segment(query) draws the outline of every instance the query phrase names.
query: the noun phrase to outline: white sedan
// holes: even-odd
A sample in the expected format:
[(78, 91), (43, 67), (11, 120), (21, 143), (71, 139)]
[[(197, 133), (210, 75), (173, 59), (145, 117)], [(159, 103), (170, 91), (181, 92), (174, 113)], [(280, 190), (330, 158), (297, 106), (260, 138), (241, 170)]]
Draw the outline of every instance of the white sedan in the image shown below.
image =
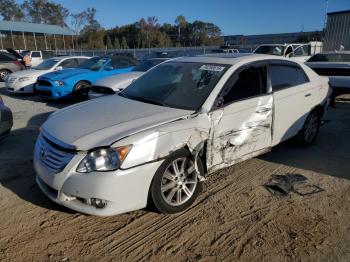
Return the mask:
[(13, 93), (33, 93), (34, 89), (34, 86), (36, 82), (38, 77), (42, 75), (56, 70), (60, 70), (68, 68), (75, 68), (83, 62), (90, 58), (89, 57), (81, 56), (63, 56), (61, 57), (56, 57), (45, 60), (39, 65), (28, 70), (24, 70), (13, 73), (6, 78), (5, 82), (7, 91)]
[(327, 108), (329, 100), (329, 90), (328, 79), (320, 76), (303, 64), (274, 56), (245, 54), (229, 56), (215, 54), (215, 56), (178, 58), (161, 64), (147, 72), (119, 94), (77, 104), (53, 113), (43, 125), (35, 146), (34, 155), (34, 164), (37, 175), (36, 180), (42, 191), (53, 201), (79, 212), (102, 216), (113, 215), (144, 208), (150, 200), (159, 211), (166, 213), (182, 212), (193, 203), (201, 191), (203, 181), (210, 173), (267, 152), (274, 146), (295, 136), (302, 145), (312, 144), (317, 137), (321, 119)]

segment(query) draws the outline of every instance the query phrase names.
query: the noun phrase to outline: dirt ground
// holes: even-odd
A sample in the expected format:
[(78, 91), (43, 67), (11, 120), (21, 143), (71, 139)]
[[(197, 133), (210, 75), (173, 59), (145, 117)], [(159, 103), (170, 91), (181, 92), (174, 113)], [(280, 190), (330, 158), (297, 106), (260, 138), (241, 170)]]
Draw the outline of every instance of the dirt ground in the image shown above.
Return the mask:
[[(93, 217), (73, 212), (57, 205), (48, 200), (37, 187), (34, 180), (35, 175), (32, 163), (32, 152), (38, 128), (51, 112), (68, 104), (45, 103), (34, 96), (9, 96), (0, 87), (0, 92), (6, 104), (13, 110), (15, 123), (12, 134), (0, 144), (0, 261), (137, 261), (141, 260), (164, 261), (320, 261), (350, 261), (350, 103), (346, 101), (338, 102), (336, 108), (330, 110), (315, 145), (305, 148), (300, 148), (289, 142), (279, 145), (270, 152), (260, 157), (249, 160), (211, 175), (204, 183), (204, 189), (194, 206), (185, 212), (174, 215), (165, 215), (156, 213), (150, 210), (143, 210), (106, 218)], [(322, 192), (302, 196), (294, 192), (286, 196), (273, 196), (262, 185), (268, 181), (273, 174), (278, 175), (299, 174), (307, 177), (307, 187), (318, 186)]]

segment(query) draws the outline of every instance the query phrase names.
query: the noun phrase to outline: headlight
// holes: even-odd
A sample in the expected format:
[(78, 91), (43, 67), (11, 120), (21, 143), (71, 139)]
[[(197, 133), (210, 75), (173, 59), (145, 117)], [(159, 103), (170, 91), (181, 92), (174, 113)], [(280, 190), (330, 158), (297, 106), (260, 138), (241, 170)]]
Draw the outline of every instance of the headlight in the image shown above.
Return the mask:
[(26, 81), (32, 79), (29, 77), (20, 77), (18, 80), (19, 82)]
[(118, 169), (127, 156), (133, 146), (129, 145), (121, 147), (113, 148), (103, 148), (97, 149), (89, 153), (80, 163), (77, 169), (77, 172), (82, 173), (89, 173), (95, 171), (113, 171)]
[(54, 81), (56, 85), (60, 86), (64, 86), (65, 84), (63, 81), (57, 80), (55, 81)]

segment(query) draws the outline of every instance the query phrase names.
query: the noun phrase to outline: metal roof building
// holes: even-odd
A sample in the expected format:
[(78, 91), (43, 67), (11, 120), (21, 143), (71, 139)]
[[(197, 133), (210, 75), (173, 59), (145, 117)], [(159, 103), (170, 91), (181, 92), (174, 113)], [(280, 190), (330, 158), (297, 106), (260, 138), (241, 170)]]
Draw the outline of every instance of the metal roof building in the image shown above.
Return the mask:
[(333, 12), (327, 14), (327, 22), (325, 30), (324, 46), (324, 50), (328, 51), (333, 50), (340, 50), (342, 46), (346, 50), (350, 50), (350, 10), (343, 10), (345, 11)]
[(14, 34), (15, 36), (22, 35), (23, 45), (26, 50), (27, 48), (26, 37), (33, 37), (35, 45), (35, 49), (39, 48), (38, 47), (36, 37), (39, 36), (43, 36), (45, 44), (46, 49), (48, 49), (47, 38), (49, 35), (54, 37), (55, 47), (56, 49), (56, 36), (62, 37), (63, 42), (65, 47), (65, 41), (64, 36), (71, 36), (73, 41), (74, 31), (68, 28), (54, 25), (41, 24), (33, 23), (20, 22), (8, 21), (0, 21), (0, 40), (1, 48), (4, 49), (3, 39), (10, 34), (12, 42), (13, 49), (15, 49), (17, 43), (14, 39)]

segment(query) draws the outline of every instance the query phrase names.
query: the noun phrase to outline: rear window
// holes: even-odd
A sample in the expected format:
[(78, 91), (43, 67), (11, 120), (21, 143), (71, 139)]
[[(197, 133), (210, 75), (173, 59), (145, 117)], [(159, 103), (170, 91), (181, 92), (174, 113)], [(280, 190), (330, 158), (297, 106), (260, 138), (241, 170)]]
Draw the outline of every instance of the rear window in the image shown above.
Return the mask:
[(32, 55), (30, 56), (37, 58), (39, 57), (40, 59), (41, 55), (40, 52), (32, 52)]
[(16, 58), (9, 54), (0, 54), (0, 62), (9, 62), (17, 60)]
[(267, 54), (279, 56), (283, 56), (284, 55), (284, 51), (285, 47), (283, 46), (259, 46), (254, 52), (254, 53), (261, 54)]
[(273, 91), (277, 91), (281, 89), (299, 85), (303, 84), (309, 81), (305, 73), (300, 67), (291, 65), (270, 65), (269, 68), (269, 72)]
[(308, 62), (350, 62), (350, 54), (316, 54), (309, 59)]

